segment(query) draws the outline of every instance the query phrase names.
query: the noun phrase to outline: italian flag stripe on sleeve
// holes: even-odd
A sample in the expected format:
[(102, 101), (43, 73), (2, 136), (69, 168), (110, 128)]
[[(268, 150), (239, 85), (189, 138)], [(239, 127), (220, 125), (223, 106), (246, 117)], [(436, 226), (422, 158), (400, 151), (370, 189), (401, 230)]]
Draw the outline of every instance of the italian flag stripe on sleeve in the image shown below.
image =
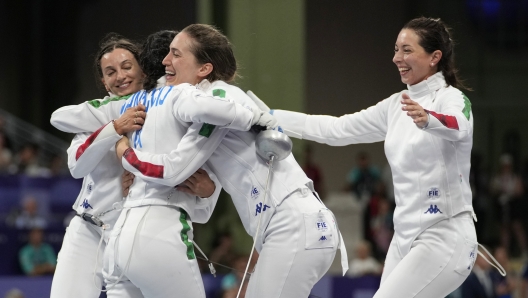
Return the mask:
[(89, 136), (85, 142), (77, 149), (76, 155), (76, 159), (77, 161), (80, 157), (85, 151), (93, 142), (96, 139), (98, 135), (106, 125), (100, 128)]
[(127, 161), (131, 165), (144, 175), (148, 177), (159, 178), (163, 178), (164, 167), (161, 165), (156, 165), (151, 163), (140, 161), (137, 157), (134, 150), (132, 148), (128, 148), (124, 153), (123, 156)]
[(442, 124), (448, 128), (453, 129), (459, 130), (458, 122), (457, 121), (456, 117), (442, 114), (437, 113), (432, 111), (428, 111), (430, 115), (431, 115), (438, 119)]

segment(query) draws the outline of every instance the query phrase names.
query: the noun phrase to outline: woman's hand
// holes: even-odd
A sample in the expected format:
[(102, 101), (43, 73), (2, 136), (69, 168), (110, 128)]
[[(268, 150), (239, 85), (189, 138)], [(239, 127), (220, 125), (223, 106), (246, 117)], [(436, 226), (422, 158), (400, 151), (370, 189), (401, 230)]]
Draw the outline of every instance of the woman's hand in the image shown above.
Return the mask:
[(186, 193), (204, 198), (210, 197), (214, 192), (215, 188), (215, 184), (210, 178), (207, 172), (202, 169), (198, 169), (196, 172), (181, 184), (175, 187), (177, 190)]
[(125, 151), (129, 148), (130, 148), (129, 144), (129, 140), (128, 137), (124, 136), (117, 142), (116, 143), (116, 154), (120, 162)]
[(145, 121), (146, 115), (146, 111), (145, 113), (146, 107), (142, 104), (137, 105), (139, 106), (128, 108), (121, 116), (121, 117), (113, 121), (115, 130), (119, 135), (123, 135), (129, 132), (135, 131), (141, 129)]
[(125, 170), (122, 176), (122, 193), (123, 197), (127, 197), (129, 192), (130, 187), (132, 184), (134, 180), (135, 176), (130, 172)]
[(407, 115), (411, 117), (413, 121), (419, 128), (424, 128), (428, 126), (429, 120), (429, 114), (416, 102), (410, 99), (408, 94), (405, 93), (401, 95), (403, 99), (401, 102), (403, 106), (402, 109), (403, 111), (407, 111)]

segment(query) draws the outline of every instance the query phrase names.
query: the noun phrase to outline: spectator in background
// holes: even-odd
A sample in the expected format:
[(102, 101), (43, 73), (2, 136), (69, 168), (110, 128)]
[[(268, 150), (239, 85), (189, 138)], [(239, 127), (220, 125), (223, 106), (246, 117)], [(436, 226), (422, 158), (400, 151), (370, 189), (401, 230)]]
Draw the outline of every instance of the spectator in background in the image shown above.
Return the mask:
[[(213, 242), (213, 249), (209, 257), (210, 261), (222, 264), (232, 264), (236, 257), (235, 253), (233, 251), (233, 240), (231, 234), (227, 233), (221, 233)], [(219, 274), (225, 274), (229, 273), (229, 270), (223, 267), (215, 268)]]
[(509, 253), (511, 232), (512, 230), (520, 249), (521, 255), (526, 258), (528, 254), (525, 231), (521, 221), (524, 211), (522, 207), (522, 198), (524, 191), (521, 178), (513, 170), (513, 160), (511, 155), (505, 154), (500, 157), (500, 166), (499, 171), (492, 180), (490, 193), (495, 197), (499, 207), (501, 223), (501, 244)]
[(313, 182), (315, 191), (318, 193), (320, 198), (324, 198), (325, 194), (323, 182), (323, 175), (321, 170), (319, 166), (313, 162), (313, 148), (310, 144), (306, 144), (304, 148), (304, 165), (301, 167), (306, 174)]
[(356, 160), (357, 164), (347, 175), (348, 188), (352, 193), (360, 202), (363, 213), (363, 233), (362, 237), (372, 243), (374, 242), (370, 231), (370, 226), (372, 215), (377, 213), (376, 206), (371, 204), (371, 200), (374, 194), (377, 194), (380, 187), (380, 172), (376, 167), (371, 165), (369, 155), (365, 152), (359, 152)]
[(502, 265), (507, 275), (505, 276), (500, 275), (498, 271), (493, 270), (491, 273), (491, 278), (493, 282), (495, 294), (496, 298), (512, 298), (515, 292), (517, 287), (516, 276), (511, 268), (507, 248), (499, 246), (495, 249), (494, 254), (495, 259)]
[(18, 289), (15, 288), (10, 290), (5, 294), (4, 298), (23, 298), (25, 297), (23, 293), (23, 292)]
[(469, 179), (473, 200), (474, 210), (478, 219), (475, 223), (477, 238), (482, 242), (486, 243), (486, 240), (490, 241), (489, 234), (485, 230), (485, 226), (489, 217), (490, 210), (489, 205), (489, 178), (483, 166), (483, 158), (481, 154), (472, 151), (471, 156), (471, 165)]
[(0, 174), (4, 173), (8, 173), (9, 167), (12, 161), (12, 153), (10, 149), (8, 148), (7, 143), (7, 138), (4, 132), (0, 130)]
[(369, 242), (366, 241), (362, 241), (357, 244), (356, 249), (356, 254), (353, 260), (350, 262), (349, 269), (347, 272), (347, 276), (352, 277), (359, 277), (367, 275), (371, 275), (380, 276), (382, 272), (382, 266), (375, 258), (371, 256), (371, 247)]
[(375, 250), (375, 254), (378, 259), (385, 258), (389, 248), (393, 235), (394, 231), (393, 222), (393, 212), (391, 204), (388, 200), (384, 198), (380, 198), (378, 201), (378, 205), (377, 209), (378, 213), (372, 218), (371, 225), (372, 238), (376, 247)]
[(478, 255), (476, 259), (475, 264), (472, 271), (468, 277), (461, 286), (462, 297), (467, 298), (495, 298), (494, 287), (493, 282), (491, 276), (491, 266), (485, 259)]
[(23, 146), (18, 152), (13, 161), (10, 167), (9, 172), (12, 174), (24, 174), (31, 177), (49, 177), (49, 169), (40, 166), (38, 163), (39, 145), (32, 143), (28, 143)]
[(65, 165), (64, 161), (62, 157), (58, 155), (54, 155), (51, 159), (49, 166), (50, 174), (50, 175), (54, 177), (59, 176), (70, 176), (68, 169)]
[(54, 273), (56, 262), (56, 257), (55, 253), (50, 245), (43, 242), (43, 230), (38, 228), (30, 230), (29, 237), (29, 243), (22, 248), (19, 253), (19, 258), (21, 267), (24, 273), (29, 276), (34, 276), (52, 274)]
[[(244, 255), (235, 258), (231, 264), (234, 270), (233, 270), (223, 278), (221, 283), (222, 289), (222, 298), (233, 298), (237, 297), (237, 294), (240, 287), (247, 264), (250, 256)], [(252, 272), (255, 265), (259, 254), (255, 251), (251, 260), (248, 272)], [(247, 276), (239, 297), (244, 298), (247, 287), (249, 280)]]
[[(393, 183), (392, 172), (389, 164), (388, 163), (383, 167), (381, 175), (381, 180), (383, 183), (385, 196), (388, 200), (391, 205), (395, 206), (394, 184)], [(392, 206), (391, 209), (395, 209)]]
[(38, 228), (43, 229), (47, 227), (47, 223), (46, 219), (39, 215), (38, 203), (35, 197), (28, 195), (23, 201), (23, 209), (21, 214), (16, 218), (15, 223), (16, 228), (21, 229), (29, 229)]
[(380, 171), (376, 167), (371, 165), (369, 155), (365, 152), (359, 152), (356, 159), (357, 165), (348, 173), (347, 178), (349, 189), (352, 193), (356, 195), (358, 199), (362, 199), (364, 197), (370, 198), (370, 197), (375, 191), (378, 184), (380, 180)]

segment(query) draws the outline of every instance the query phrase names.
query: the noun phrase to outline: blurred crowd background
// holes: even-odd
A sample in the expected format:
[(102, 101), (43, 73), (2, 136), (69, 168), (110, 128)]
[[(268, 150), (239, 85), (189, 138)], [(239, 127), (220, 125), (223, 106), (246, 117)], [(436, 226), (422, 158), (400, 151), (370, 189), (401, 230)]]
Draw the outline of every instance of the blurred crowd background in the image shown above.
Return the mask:
[[(478, 218), (477, 237), (507, 270), (508, 276), (503, 278), (479, 258), (469, 279), (451, 297), (528, 297), (527, 245), (528, 175), (528, 117), (528, 97), (524, 89), (528, 81), (528, 0), (396, 0), (392, 1), (308, 0), (218, 0), (84, 1), (0, 0), (0, 36), (5, 45), (0, 48), (0, 131), (0, 297), (36, 297), (31, 292), (49, 285), (66, 226), (73, 215), (71, 207), (80, 189), (81, 180), (74, 180), (68, 172), (66, 150), (73, 136), (56, 130), (49, 123), (50, 114), (59, 107), (105, 96), (105, 91), (97, 88), (92, 63), (100, 39), (108, 32), (116, 32), (137, 41), (160, 29), (180, 29), (191, 23), (208, 23), (218, 26), (232, 41), (240, 68), (236, 84), (245, 90), (252, 90), (272, 107), (318, 114), (340, 115), (361, 110), (405, 88), (392, 61), (393, 47), (397, 34), (406, 21), (418, 16), (439, 17), (452, 27), (456, 44), (456, 61), (462, 77), (473, 90), (466, 93), (472, 104), (475, 126), (471, 173), (474, 206)], [(336, 147), (294, 140), (294, 154), (314, 183), (325, 204), (335, 212), (349, 253), (351, 267), (346, 277), (339, 277), (339, 257), (313, 293), (313, 297), (371, 297), (377, 286), (392, 233), (393, 194), (390, 169), (383, 153), (383, 143)], [(228, 196), (223, 193), (209, 224), (195, 226), (195, 239), (213, 261), (235, 268), (245, 268), (252, 242), (244, 230)], [(231, 269), (217, 266), (220, 278), (211, 278), (204, 263), (204, 280), (211, 285), (210, 297), (229, 297), (241, 275)]]

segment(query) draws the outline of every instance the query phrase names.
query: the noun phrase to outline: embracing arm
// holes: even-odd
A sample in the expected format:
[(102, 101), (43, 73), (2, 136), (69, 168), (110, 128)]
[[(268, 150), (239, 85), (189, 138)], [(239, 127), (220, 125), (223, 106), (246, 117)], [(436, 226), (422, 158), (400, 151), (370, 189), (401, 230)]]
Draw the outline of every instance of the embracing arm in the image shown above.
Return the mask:
[(119, 141), (116, 147), (117, 156), (121, 159), (124, 168), (136, 176), (146, 181), (157, 183), (169, 186), (179, 185), (199, 169), (203, 165), (216, 149), (228, 131), (224, 129), (216, 129), (207, 137), (199, 134), (203, 124), (197, 123), (193, 123), (188, 129), (186, 134), (179, 143), (177, 147), (167, 154), (156, 154), (140, 151), (130, 147), (127, 141)]
[(386, 99), (376, 105), (369, 108), (353, 114), (349, 114), (339, 117), (320, 115), (311, 115), (295, 112), (280, 110), (272, 110), (273, 114), (279, 122), (280, 126), (286, 134), (292, 137), (305, 139), (327, 144), (333, 146), (341, 146), (358, 143), (370, 143), (384, 140), (387, 130), (387, 116)]
[(80, 133), (75, 136), (70, 146), (67, 150), (68, 156), (68, 165), (71, 175), (75, 178), (81, 178), (86, 176), (95, 169), (95, 168), (104, 156), (106, 154), (113, 148), (115, 144), (121, 137), (114, 129), (114, 126), (111, 121), (109, 124), (105, 125), (93, 133)]
[[(227, 128), (236, 130), (247, 131), (254, 125), (258, 125), (273, 129), (277, 126), (277, 122), (274, 117), (266, 113), (255, 107), (244, 106), (226, 97), (225, 93), (211, 96), (201, 90), (188, 86), (190, 87), (183, 89), (179, 99), (174, 103), (173, 112), (176, 117), (186, 122), (206, 123), (218, 126), (222, 128)], [(213, 91), (223, 90), (218, 89)]]
[(56, 128), (62, 131), (70, 133), (90, 132), (94, 132), (111, 121), (120, 117), (120, 111), (124, 102), (129, 96), (124, 97), (115, 97), (98, 100), (87, 101), (77, 105), (71, 105), (62, 107), (53, 112), (51, 116), (50, 123)]
[[(193, 221), (200, 223), (204, 223), (208, 221), (215, 207), (219, 197), (222, 187), (218, 179), (214, 173), (210, 169), (205, 163), (202, 170), (200, 169), (187, 180), (191, 180), (194, 176), (196, 178), (195, 183), (197, 182), (200, 183), (200, 179), (204, 183), (212, 182), (214, 185), (214, 192), (207, 197), (202, 197), (196, 194), (196, 209), (195, 209)], [(182, 191), (182, 186), (178, 186), (177, 189)], [(197, 177), (195, 176), (205, 175), (205, 177)]]

